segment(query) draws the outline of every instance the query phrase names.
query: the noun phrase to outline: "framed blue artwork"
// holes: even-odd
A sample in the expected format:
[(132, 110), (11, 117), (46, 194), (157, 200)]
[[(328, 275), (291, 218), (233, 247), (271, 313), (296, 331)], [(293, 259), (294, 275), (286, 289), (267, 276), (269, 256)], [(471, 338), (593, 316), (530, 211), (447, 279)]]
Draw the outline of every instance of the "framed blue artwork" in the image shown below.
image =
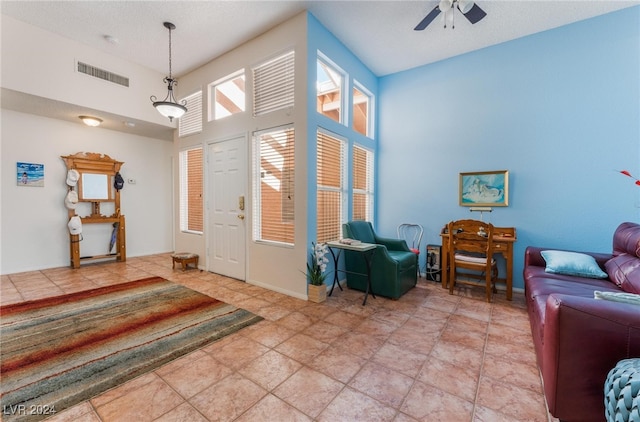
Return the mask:
[(17, 186), (44, 187), (44, 164), (29, 163), (21, 162), (17, 162)]
[(509, 175), (507, 170), (496, 171), (476, 172), (460, 173), (459, 186), (459, 205), (464, 206), (508, 206), (508, 177)]

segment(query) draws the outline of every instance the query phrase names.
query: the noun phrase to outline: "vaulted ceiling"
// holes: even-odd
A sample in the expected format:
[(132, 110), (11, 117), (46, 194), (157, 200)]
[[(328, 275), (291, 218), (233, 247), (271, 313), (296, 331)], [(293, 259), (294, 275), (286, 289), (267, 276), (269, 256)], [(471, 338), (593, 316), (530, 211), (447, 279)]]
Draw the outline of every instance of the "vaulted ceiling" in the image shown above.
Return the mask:
[(379, 1), (375, 0), (323, 1), (311, 0), (257, 1), (2, 1), (0, 6), (2, 13), (163, 73), (167, 72), (168, 34), (162, 23), (169, 20), (177, 26), (173, 34), (173, 72), (178, 76), (189, 72), (306, 9), (336, 36), (378, 76), (397, 72), (613, 11), (640, 3), (633, 0), (616, 1), (610, 0), (545, 0), (541, 1), (519, 0), (501, 1), (481, 0), (477, 3), (488, 15), (474, 26), (457, 11), (455, 15), (455, 29), (444, 27), (439, 17), (422, 32), (412, 29), (439, 3), (433, 0), (415, 1)]
[[(88, 1), (25, 1), (0, 0), (0, 13), (167, 75), (168, 33), (162, 22), (169, 21), (177, 25), (172, 34), (173, 75), (178, 78), (259, 35), (305, 10), (309, 11), (371, 70), (378, 76), (391, 74), (571, 23), (640, 4), (640, 0), (541, 0), (478, 0), (478, 4), (488, 15), (473, 26), (459, 11), (455, 12), (455, 28), (444, 27), (439, 15), (425, 30), (415, 32), (414, 27), (439, 4), (436, 0), (413, 1), (365, 0), (336, 1), (332, 0), (273, 0), (251, 1), (240, 0), (176, 1)], [(2, 88), (2, 107), (15, 110), (78, 123), (77, 115), (92, 111), (73, 105), (15, 92)], [(141, 121), (131, 121), (127, 117), (100, 112), (103, 128), (168, 140), (173, 138), (172, 127)]]

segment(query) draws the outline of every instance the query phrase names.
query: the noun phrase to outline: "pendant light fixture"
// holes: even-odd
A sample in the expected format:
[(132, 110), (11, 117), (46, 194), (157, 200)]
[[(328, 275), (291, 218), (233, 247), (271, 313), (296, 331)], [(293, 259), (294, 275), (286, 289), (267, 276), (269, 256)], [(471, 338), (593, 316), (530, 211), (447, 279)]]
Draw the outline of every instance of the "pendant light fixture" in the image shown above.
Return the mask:
[(169, 30), (169, 76), (164, 78), (164, 82), (168, 84), (168, 93), (164, 100), (158, 102), (156, 96), (151, 96), (150, 98), (153, 103), (153, 105), (163, 116), (168, 117), (171, 122), (175, 118), (179, 118), (185, 114), (187, 110), (186, 105), (186, 100), (183, 100), (181, 104), (176, 101), (173, 91), (173, 86), (177, 84), (177, 80), (172, 78), (171, 45), (172, 47), (171, 38), (171, 31), (175, 29), (175, 25), (169, 22), (164, 22), (164, 26)]

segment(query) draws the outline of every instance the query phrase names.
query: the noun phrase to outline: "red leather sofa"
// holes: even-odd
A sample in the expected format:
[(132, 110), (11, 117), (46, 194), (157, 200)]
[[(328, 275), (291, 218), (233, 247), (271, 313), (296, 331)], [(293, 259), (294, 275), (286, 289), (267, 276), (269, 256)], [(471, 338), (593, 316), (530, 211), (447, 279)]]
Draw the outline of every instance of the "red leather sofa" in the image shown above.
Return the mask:
[(635, 223), (622, 223), (613, 234), (613, 248), (611, 253), (581, 252), (593, 257), (606, 278), (595, 278), (546, 272), (547, 262), (541, 253), (554, 248), (526, 247), (523, 273), (527, 307), (538, 365), (542, 375), (545, 396), (550, 413), (562, 421), (604, 421), (604, 385), (608, 372), (622, 359), (640, 356), (640, 305), (594, 298), (594, 291), (640, 294), (640, 225)]

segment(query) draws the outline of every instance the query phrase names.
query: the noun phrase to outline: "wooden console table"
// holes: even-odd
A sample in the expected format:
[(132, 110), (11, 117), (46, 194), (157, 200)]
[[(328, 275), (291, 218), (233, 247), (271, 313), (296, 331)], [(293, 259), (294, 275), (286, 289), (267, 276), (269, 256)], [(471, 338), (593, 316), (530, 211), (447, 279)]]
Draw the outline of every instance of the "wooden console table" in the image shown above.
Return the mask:
[[(512, 300), (512, 284), (513, 280), (512, 276), (513, 268), (513, 246), (516, 240), (516, 229), (513, 227), (494, 227), (493, 245), (495, 254), (500, 254), (504, 257), (506, 264), (506, 277), (497, 279), (497, 281), (506, 283), (506, 294), (507, 300)], [(448, 259), (449, 261), (449, 235), (444, 229), (441, 231), (442, 245), (442, 252), (441, 256), (442, 262), (442, 271), (441, 282), (443, 288), (448, 288), (449, 272)]]

